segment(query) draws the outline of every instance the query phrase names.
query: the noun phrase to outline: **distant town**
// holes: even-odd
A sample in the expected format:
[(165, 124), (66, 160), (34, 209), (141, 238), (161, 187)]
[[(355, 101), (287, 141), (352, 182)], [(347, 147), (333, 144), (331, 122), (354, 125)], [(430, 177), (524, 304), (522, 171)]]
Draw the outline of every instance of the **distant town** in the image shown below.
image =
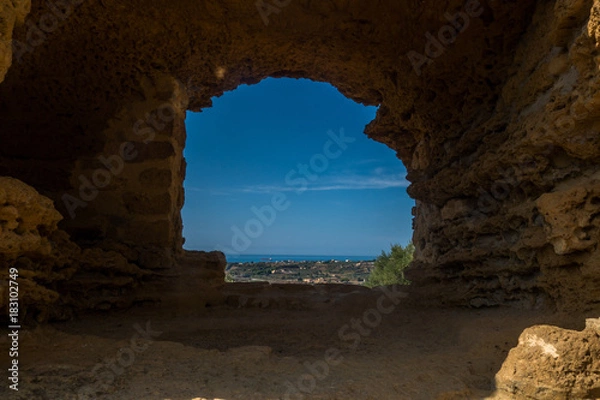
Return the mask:
[(266, 260), (261, 262), (229, 263), (226, 268), (226, 279), (231, 282), (267, 281), (273, 283), (297, 283), (308, 284), (331, 283), (363, 285), (374, 267), (374, 260), (362, 261), (339, 260), (321, 261), (274, 261)]

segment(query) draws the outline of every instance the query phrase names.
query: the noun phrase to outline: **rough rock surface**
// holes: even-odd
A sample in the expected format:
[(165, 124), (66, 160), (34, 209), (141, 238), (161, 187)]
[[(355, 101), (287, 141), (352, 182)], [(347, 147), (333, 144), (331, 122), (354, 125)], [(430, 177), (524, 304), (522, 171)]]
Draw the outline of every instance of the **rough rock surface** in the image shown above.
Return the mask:
[(543, 400), (596, 399), (600, 398), (600, 319), (588, 319), (585, 331), (564, 330), (553, 326), (541, 325), (526, 329), (519, 338), (518, 346), (512, 349), (496, 377), (496, 385), (498, 389), (495, 399), (504, 399), (523, 400), (530, 399)]
[(23, 254), (34, 253), (47, 257), (51, 251), (51, 246), (48, 235), (57, 230), (57, 224), (63, 218), (55, 209), (51, 200), (38, 194), (35, 189), (14, 178), (0, 177), (0, 258), (13, 259)]
[[(509, 304), (534, 308), (549, 306), (570, 309), (595, 306), (600, 295), (597, 260), (599, 205), (596, 192), (600, 153), (599, 0), (557, 1), (382, 1), (375, 4), (349, 0), (283, 2), (268, 15), (258, 11), (255, 2), (181, 0), (176, 2), (132, 1), (73, 2), (59, 13), (46, 2), (34, 0), (26, 24), (16, 29), (14, 39), (29, 46), (0, 87), (1, 148), (0, 174), (19, 178), (53, 200), (64, 218), (59, 225), (80, 245), (120, 252), (129, 262), (153, 270), (174, 265), (183, 244), (180, 210), (183, 204), (185, 112), (211, 106), (211, 97), (269, 76), (301, 77), (330, 82), (351, 99), (380, 107), (376, 118), (365, 130), (369, 136), (394, 148), (408, 169), (409, 192), (417, 201), (414, 224), (415, 262), (409, 274), (418, 295), (434, 303), (486, 306)], [(15, 13), (5, 6), (2, 19), (10, 25)]]
[[(598, 278), (598, 217), (600, 211), (595, 192), (600, 154), (600, 126), (597, 118), (600, 112), (598, 40), (594, 33), (598, 25), (598, 2), (561, 2), (538, 3), (529, 28), (516, 47), (514, 63), (499, 95), (496, 109), (482, 119), (482, 123), (465, 131), (461, 137), (443, 144), (442, 162), (423, 169), (423, 179), (412, 179), (414, 183), (408, 191), (419, 200), (415, 223), (416, 264), (411, 273), (413, 281), (429, 286), (427, 293), (435, 296), (437, 291), (446, 303), (465, 302), (475, 306), (513, 303), (528, 307), (538, 307), (556, 302), (559, 307), (577, 309), (600, 298)], [(580, 189), (579, 197), (569, 204), (567, 191)], [(471, 142), (468, 137), (475, 135), (481, 143), (468, 150)], [(415, 178), (418, 171), (411, 171)]]
[[(580, 311), (597, 307), (600, 297), (598, 172), (600, 168), (600, 0), (555, 1), (391, 0), (372, 3), (355, 0), (291, 1), (267, 16), (251, 1), (120, 1), (74, 2), (59, 11), (47, 1), (34, 0), (24, 25), (28, 1), (0, 2), (1, 72), (6, 68), (10, 49), (6, 45), (15, 26), (13, 38), (22, 48), (0, 87), (0, 174), (17, 178), (52, 200), (63, 217), (57, 232), (37, 232), (54, 245), (51, 256), (28, 262), (30, 255), (12, 260), (39, 275), (32, 279), (53, 293), (75, 291), (56, 282), (73, 282), (70, 274), (113, 267), (122, 273), (104, 275), (109, 303), (118, 302), (120, 287), (135, 284), (137, 275), (173, 266), (182, 253), (182, 220), (186, 110), (198, 111), (211, 105), (211, 97), (266, 77), (301, 77), (333, 83), (345, 96), (365, 104), (380, 105), (376, 118), (365, 130), (369, 136), (394, 148), (408, 169), (409, 192), (417, 201), (414, 224), (415, 261), (408, 273), (414, 297), (435, 304), (481, 306), (514, 305), (529, 308), (555, 307)], [(418, 66), (414, 54), (428, 51), (429, 59)], [(15, 222), (13, 208), (4, 207), (5, 219)], [(469, 23), (461, 24), (452, 18), (457, 15)]]
[[(71, 241), (68, 235), (56, 227), (62, 217), (55, 209), (50, 199), (40, 195), (31, 187), (13, 178), (0, 177), (0, 278), (6, 283), (12, 267), (17, 271), (19, 288), (20, 310), (21, 317), (40, 322), (50, 319), (68, 319), (74, 310), (103, 310), (128, 307), (137, 302), (146, 301), (161, 302), (161, 296), (148, 281), (160, 282), (160, 276), (143, 270), (131, 263), (119, 252), (95, 248), (83, 249)], [(182, 269), (186, 268), (195, 273), (195, 280), (180, 278), (171, 271), (168, 289), (168, 293), (193, 292), (202, 285), (208, 290), (224, 282), (225, 259), (221, 253), (191, 252), (182, 259)], [(3, 285), (0, 300), (0, 312), (5, 318), (8, 295), (4, 292), (7, 286)], [(172, 287), (178, 284), (196, 283), (197, 287)], [(134, 290), (143, 286), (144, 290)]]
[[(0, 279), (12, 267), (19, 269), (23, 313), (38, 320), (69, 318), (72, 309), (98, 310), (129, 306), (137, 302), (165, 300), (166, 314), (196, 307), (205, 310), (216, 304), (240, 304), (241, 297), (222, 288), (224, 260), (221, 254), (184, 254), (181, 215), (185, 169), (185, 113), (210, 107), (212, 97), (268, 77), (298, 77), (330, 82), (351, 100), (380, 107), (375, 120), (364, 129), (367, 135), (393, 148), (408, 169), (409, 192), (417, 201), (414, 223), (415, 262), (406, 274), (413, 283), (408, 303), (481, 307), (511, 305), (531, 309), (559, 309), (582, 314), (598, 308), (600, 299), (600, 0), (492, 0), (274, 1), (258, 11), (254, 1), (140, 0), (64, 1), (0, 0), (0, 175), (14, 177), (0, 179)], [(562, 331), (544, 326), (527, 331), (498, 376), (499, 396), (598, 397), (597, 333)], [(475, 366), (461, 363), (466, 380), (454, 381), (454, 363), (446, 372), (434, 369), (445, 359), (455, 362), (461, 350), (449, 357), (433, 356), (424, 364), (421, 349), (411, 350), (412, 360), (390, 376), (415, 372), (414, 366), (423, 364), (426, 375), (412, 374), (421, 387), (446, 377), (439, 398), (474, 397), (473, 388), (488, 390), (478, 379), (480, 370), (492, 371), (487, 359)], [(414, 383), (371, 394), (346, 381), (347, 397), (381, 397), (398, 390), (412, 400), (421, 394)], [(296, 297), (278, 301), (264, 287), (244, 301), (260, 308), (298, 306)], [(269, 352), (257, 349), (235, 353), (233, 357), (270, 358)], [(351, 363), (343, 376), (360, 379), (362, 373)], [(152, 384), (165, 377), (162, 364), (152, 370)], [(64, 376), (53, 376), (56, 391), (64, 393)], [(381, 354), (369, 364), (375, 382)], [(353, 304), (365, 299), (353, 294), (344, 299)], [(138, 389), (150, 387), (140, 372)], [(443, 348), (452, 344), (441, 328)], [(423, 338), (420, 326), (410, 338)], [(165, 354), (172, 355), (173, 345), (166, 343)], [(323, 398), (336, 395), (323, 387)], [(227, 368), (228, 357), (215, 359)], [(135, 387), (129, 398), (141, 398)], [(218, 397), (218, 384), (208, 391)], [(239, 395), (237, 386), (226, 395)], [(273, 386), (268, 396), (280, 395)]]
[(29, 12), (31, 5), (31, 0), (0, 0), (0, 83), (4, 80), (6, 73), (12, 64), (13, 58), (13, 51), (12, 38), (15, 25), (23, 25), (26, 16)]

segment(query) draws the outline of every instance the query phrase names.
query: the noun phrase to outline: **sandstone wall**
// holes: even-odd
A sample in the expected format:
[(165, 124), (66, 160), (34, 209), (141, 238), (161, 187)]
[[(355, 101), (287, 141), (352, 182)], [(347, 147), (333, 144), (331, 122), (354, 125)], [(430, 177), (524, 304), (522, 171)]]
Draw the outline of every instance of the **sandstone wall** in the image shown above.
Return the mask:
[(1, 0), (0, 3), (0, 83), (4, 80), (6, 73), (12, 64), (12, 38), (15, 25), (22, 25), (31, 7), (31, 0)]
[(7, 316), (9, 278), (18, 283), (19, 303), (19, 320), (26, 322), (68, 319), (77, 311), (104, 310), (129, 307), (140, 302), (173, 302), (172, 298), (178, 299), (181, 293), (194, 293), (200, 302), (214, 295), (214, 288), (222, 285), (224, 281), (225, 260), (222, 253), (189, 252), (180, 255), (182, 269), (172, 268), (168, 275), (143, 270), (127, 260), (126, 255), (133, 251), (125, 245), (115, 246), (117, 251), (109, 251), (98, 248), (83, 249), (71, 241), (69, 235), (57, 227), (62, 217), (55, 209), (50, 199), (40, 195), (35, 189), (14, 178), (0, 177), (0, 278), (3, 283), (0, 287), (0, 320), (4, 320)]
[(107, 121), (107, 126), (102, 133), (103, 147), (99, 153), (79, 158), (72, 173), (70, 181), (73, 189), (62, 193), (58, 207), (67, 214), (63, 227), (85, 243), (108, 249), (123, 249), (123, 245), (130, 247), (124, 254), (131, 261), (152, 269), (170, 267), (182, 247), (182, 223), (180, 213), (183, 203), (183, 182), (185, 175), (185, 163), (182, 157), (186, 134), (184, 122), (188, 99), (183, 85), (171, 77), (158, 75), (154, 77), (140, 80), (140, 97), (124, 106)]
[[(422, 97), (422, 79), (416, 75), (406, 55), (411, 49), (422, 51), (424, 32), (438, 30), (446, 12), (463, 12), (464, 2), (419, 3), (386, 1), (375, 6), (354, 1), (338, 1), (327, 4), (293, 2), (266, 17), (258, 11), (255, 4), (234, 1), (201, 3), (183, 0), (176, 2), (133, 2), (126, 5), (115, 1), (73, 3), (66, 18), (57, 18), (57, 26), (42, 32), (38, 41), (30, 41), (53, 12), (45, 2), (34, 1), (28, 25), (17, 32), (16, 40), (31, 46), (19, 55), (20, 63), (0, 89), (0, 112), (5, 128), (0, 134), (4, 145), (0, 152), (0, 174), (18, 177), (52, 199), (65, 218), (61, 224), (81, 245), (114, 248), (116, 242), (133, 248), (126, 258), (148, 267), (171, 264), (166, 258), (154, 255), (172, 252), (182, 240), (178, 210), (183, 202), (181, 194), (183, 130), (181, 114), (152, 143), (143, 143), (145, 154), (131, 163), (97, 195), (84, 192), (90, 202), (77, 195), (82, 185), (81, 175), (90, 182), (99, 167), (98, 158), (114, 155), (131, 134), (133, 124), (167, 99), (176, 98), (181, 107), (197, 111), (211, 105), (211, 98), (244, 83), (254, 83), (268, 76), (306, 77), (335, 84), (346, 96), (367, 104), (382, 104), (377, 120), (367, 128), (370, 136), (390, 144), (409, 164), (416, 137), (438, 128), (430, 123), (440, 120), (440, 107), (430, 107), (431, 99)], [(485, 57), (487, 63), (507, 65), (505, 45), (489, 38), (501, 36), (514, 45), (527, 24), (528, 1), (516, 16), (511, 16), (511, 29), (503, 28), (502, 19), (509, 17), (510, 4), (490, 5), (482, 18), (475, 17), (447, 57), (440, 58), (435, 65), (449, 67), (469, 53), (472, 42), (491, 51), (473, 55), (473, 64)], [(482, 76), (454, 76), (452, 88), (471, 86), (483, 95), (477, 99), (465, 99), (465, 106), (483, 103), (489, 108), (494, 95)], [(186, 90), (180, 99), (172, 86), (151, 94), (157, 79), (176, 82)], [(464, 95), (440, 92), (441, 103)], [(69, 209), (78, 205), (76, 221), (72, 221)], [(241, 22), (231, 29), (225, 19)], [(150, 157), (153, 161), (140, 164), (143, 157)], [(65, 204), (64, 195), (74, 196)], [(147, 171), (142, 185), (142, 168)], [(148, 22), (160, 19), (162, 24)], [(159, 189), (156, 184), (170, 187)]]
[(73, 310), (82, 309), (106, 309), (118, 306), (132, 305), (133, 300), (132, 291), (147, 273), (127, 261), (121, 254), (94, 249), (83, 250), (71, 241), (66, 233), (58, 229), (57, 223), (63, 218), (54, 208), (51, 201), (26, 184), (13, 178), (0, 177), (0, 262), (0, 277), (3, 283), (1, 287), (3, 293), (0, 297), (0, 311), (3, 317), (8, 315), (6, 308), (8, 299), (7, 288), (9, 276), (18, 283), (20, 320), (31, 320), (44, 321), (51, 318), (62, 319), (70, 317)]
[(600, 6), (598, 0), (558, 1), (384, 1), (373, 3), (350, 0), (280, 2), (279, 7), (257, 10), (255, 2), (189, 0), (75, 2), (59, 15), (46, 2), (34, 0), (27, 24), (15, 30), (15, 39), (28, 45), (0, 87), (0, 174), (20, 179), (52, 200), (64, 219), (59, 223), (80, 247), (118, 251), (127, 261), (148, 269), (172, 266), (182, 244), (180, 211), (183, 201), (185, 110), (198, 111), (211, 105), (211, 98), (245, 83), (251, 84), (269, 76), (303, 77), (333, 83), (345, 96), (365, 104), (380, 105), (377, 117), (366, 129), (367, 135), (392, 147), (407, 167), (414, 199), (416, 260), (409, 273), (415, 295), (435, 303), (486, 306), (509, 303), (528, 307), (557, 306), (565, 309), (593, 307), (600, 297), (598, 261), (598, 188), (599, 142), (598, 53)]
[(445, 142), (446, 158), (442, 164), (425, 171), (428, 178), (416, 182), (408, 191), (419, 200), (415, 222), (415, 241), (418, 251), (411, 277), (434, 294), (439, 291), (445, 302), (468, 303), (475, 306), (504, 304), (514, 302), (533, 308), (557, 300), (561, 308), (582, 309), (600, 299), (599, 248), (600, 206), (598, 196), (600, 173), (600, 121), (600, 90), (597, 28), (598, 24), (598, 2), (571, 2), (561, 1), (554, 3), (539, 3), (531, 26), (515, 50), (515, 60), (494, 112), (489, 119), (463, 134), (481, 142), (469, 152), (460, 146), (462, 140)]

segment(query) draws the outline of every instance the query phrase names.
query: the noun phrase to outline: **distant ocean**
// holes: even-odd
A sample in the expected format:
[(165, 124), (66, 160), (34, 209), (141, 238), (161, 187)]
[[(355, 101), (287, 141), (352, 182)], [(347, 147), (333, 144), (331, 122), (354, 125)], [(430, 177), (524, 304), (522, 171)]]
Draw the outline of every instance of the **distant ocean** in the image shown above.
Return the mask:
[(346, 260), (358, 262), (359, 261), (371, 261), (376, 259), (376, 256), (358, 256), (330, 255), (326, 256), (312, 255), (275, 255), (259, 254), (257, 255), (226, 255), (228, 263), (239, 263), (260, 262), (297, 261), (295, 262), (306, 261), (329, 261), (333, 260), (338, 261), (346, 261)]

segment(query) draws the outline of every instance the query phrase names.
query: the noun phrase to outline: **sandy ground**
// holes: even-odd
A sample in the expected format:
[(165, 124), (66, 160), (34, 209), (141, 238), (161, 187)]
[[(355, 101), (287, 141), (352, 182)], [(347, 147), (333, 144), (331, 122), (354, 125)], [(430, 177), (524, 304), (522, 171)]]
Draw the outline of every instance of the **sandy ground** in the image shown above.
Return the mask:
[[(494, 376), (524, 328), (541, 323), (548, 323), (571, 329), (583, 329), (585, 315), (558, 315), (545, 312), (497, 308), (483, 309), (424, 309), (404, 306), (400, 296), (379, 291), (313, 288), (272, 288), (266, 291), (229, 286), (225, 304), (204, 306), (194, 295), (167, 301), (160, 305), (139, 306), (125, 311), (80, 316), (77, 320), (22, 331), (20, 347), (20, 392), (10, 391), (5, 383), (0, 389), (0, 398), (53, 400), (114, 399), (190, 400), (197, 399), (374, 399), (483, 399), (494, 394)], [(1, 341), (4, 355), (8, 342), (4, 331)]]

